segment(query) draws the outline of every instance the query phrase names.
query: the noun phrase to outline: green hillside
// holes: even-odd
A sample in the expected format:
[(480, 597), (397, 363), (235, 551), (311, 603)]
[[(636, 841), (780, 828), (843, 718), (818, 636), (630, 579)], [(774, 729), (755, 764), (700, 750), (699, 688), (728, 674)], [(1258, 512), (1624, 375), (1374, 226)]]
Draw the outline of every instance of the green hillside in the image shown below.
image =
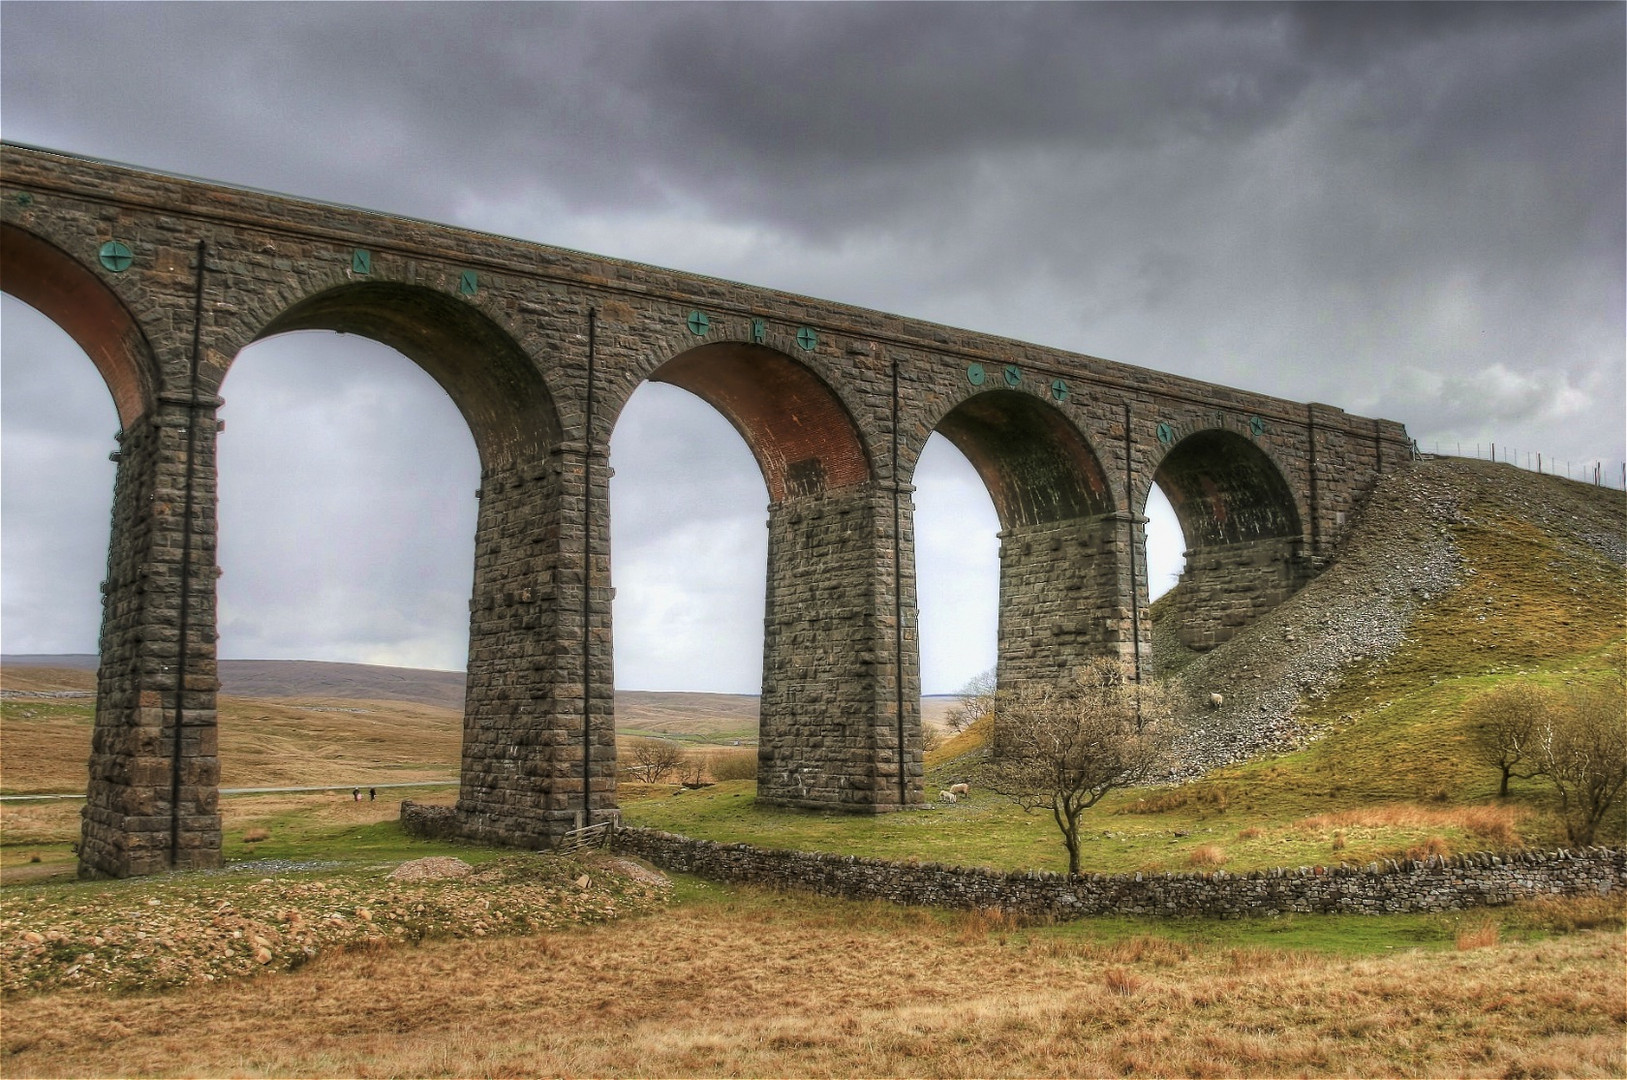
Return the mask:
[[(1194, 717), (1213, 737), (1194, 753), (1223, 761), (1184, 783), (1117, 794), (1087, 813), (1084, 867), (1095, 871), (1356, 863), (1408, 854), (1558, 845), (1565, 840), (1552, 791), (1543, 781), (1517, 781), (1506, 804), (1496, 800), (1498, 774), (1468, 754), (1467, 701), (1504, 680), (1527, 679), (1559, 689), (1623, 670), (1627, 650), (1627, 495), (1489, 463), (1424, 461), (1385, 482), (1353, 525), (1337, 561), (1287, 603), (1230, 642), (1202, 656), (1182, 651), (1168, 631), (1168, 602), (1154, 606), (1159, 664), (1181, 673), (1193, 702), (1224, 688), (1226, 715)], [(630, 802), (624, 810), (629, 822), (715, 839), (964, 864), (1060, 869), (1066, 863), (1049, 814), (1026, 815), (993, 795), (870, 820), (791, 813), (756, 806), (747, 785), (723, 785), (705, 792)], [(965, 775), (980, 735), (972, 730), (929, 756), (928, 796)], [(1619, 809), (1597, 838), (1615, 845), (1627, 841), (1627, 820)], [(1262, 742), (1273, 748), (1238, 760), (1239, 750)], [(1389, 620), (1395, 633), (1366, 632)]]

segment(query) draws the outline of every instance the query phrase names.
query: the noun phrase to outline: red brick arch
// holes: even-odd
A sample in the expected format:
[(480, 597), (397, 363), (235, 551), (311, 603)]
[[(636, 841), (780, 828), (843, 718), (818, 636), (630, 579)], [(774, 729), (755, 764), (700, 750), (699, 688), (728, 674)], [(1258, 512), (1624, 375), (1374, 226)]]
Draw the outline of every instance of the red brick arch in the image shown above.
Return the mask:
[(122, 426), (128, 429), (152, 407), (155, 383), (153, 351), (131, 312), (93, 271), (54, 245), (12, 224), (0, 225), (0, 289), (45, 314), (74, 339), (98, 368), (113, 398)]
[(668, 361), (649, 375), (650, 380), (678, 386), (702, 398), (724, 415), (748, 443), (759, 465), (773, 501), (854, 487), (871, 479), (872, 471), (855, 423), (834, 391), (809, 368), (777, 350), (753, 344), (725, 341), (693, 347)]

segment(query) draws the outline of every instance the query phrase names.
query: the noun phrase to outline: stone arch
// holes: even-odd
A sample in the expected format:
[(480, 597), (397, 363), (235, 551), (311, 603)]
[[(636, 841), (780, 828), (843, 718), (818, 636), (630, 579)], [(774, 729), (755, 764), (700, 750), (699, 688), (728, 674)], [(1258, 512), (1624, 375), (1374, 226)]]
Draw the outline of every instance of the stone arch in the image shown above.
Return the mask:
[[(1178, 517), (1189, 548), (1212, 547), (1272, 538), (1289, 538), (1302, 536), (1302, 518), (1296, 497), (1280, 466), (1263, 447), (1236, 432), (1211, 428), (1188, 435), (1169, 448), (1151, 478), (1164, 491)], [(1139, 502), (1144, 507), (1148, 492), (1141, 492)]]
[(701, 398), (723, 415), (743, 438), (758, 463), (772, 502), (854, 488), (874, 479), (874, 466), (863, 434), (851, 410), (823, 373), (787, 352), (767, 345), (726, 339), (693, 345), (658, 363), (643, 379), (677, 386)]
[(614, 804), (612, 733), (609, 721), (610, 674), (597, 670), (604, 636), (586, 610), (603, 602), (584, 569), (581, 498), (590, 466), (579, 449), (565, 446), (557, 407), (538, 365), (514, 337), (476, 304), (444, 290), (406, 282), (372, 279), (327, 284), (279, 306), (245, 337), (253, 341), (296, 330), (327, 330), (366, 336), (396, 350), (431, 376), (453, 401), (470, 429), (481, 463), (469, 623), (467, 674), (457, 818), (460, 832), (473, 838), (529, 846), (545, 844), (601, 806)]
[(474, 437), (484, 471), (490, 472), (544, 456), (560, 441), (559, 417), (538, 368), (508, 333), (470, 303), (438, 290), (384, 280), (341, 284), (297, 300), (274, 317), (254, 335), (253, 341), (294, 330), (329, 330), (366, 336), (394, 348), (424, 369), (448, 393), (464, 417)]
[(921, 767), (918, 678), (898, 623), (900, 606), (894, 597), (913, 554), (898, 541), (892, 493), (879, 485), (866, 431), (816, 357), (801, 357), (772, 339), (763, 344), (718, 336), (719, 340), (689, 345), (650, 367), (643, 379), (674, 385), (701, 398), (727, 418), (753, 453), (770, 496), (759, 731), (757, 796), (760, 803), (865, 812), (893, 810), (921, 801)]
[(1061, 411), (1023, 392), (995, 389), (967, 397), (941, 418), (935, 428), (965, 455), (984, 481), (1005, 529), (1108, 514), (1114, 509), (1113, 492), (1099, 458), (1086, 438)]
[(1029, 393), (993, 388), (963, 399), (940, 419), (936, 428), (968, 458), (989, 491), (1001, 523), (997, 677), (1001, 687), (1066, 680), (1074, 669), (1093, 656), (1114, 655), (1132, 663), (1137, 651), (1138, 627), (1133, 608), (1132, 551), (1140, 539), (1132, 523), (1116, 511), (1114, 490), (1093, 446), (1061, 409)]
[(1215, 647), (1295, 592), (1309, 577), (1312, 570), (1303, 550), (1303, 515), (1297, 498), (1281, 466), (1268, 451), (1243, 435), (1222, 429), (1204, 429), (1185, 436), (1167, 450), (1151, 478), (1163, 490), (1180, 523), (1186, 548), (1186, 566), (1174, 592), (1178, 637), (1187, 647), (1202, 651)]
[(65, 331), (85, 351), (100, 372), (114, 400), (121, 426), (129, 428), (151, 409), (159, 382), (154, 352), (138, 322), (124, 303), (94, 271), (50, 242), (10, 223), (0, 224), (0, 289), (42, 312)]

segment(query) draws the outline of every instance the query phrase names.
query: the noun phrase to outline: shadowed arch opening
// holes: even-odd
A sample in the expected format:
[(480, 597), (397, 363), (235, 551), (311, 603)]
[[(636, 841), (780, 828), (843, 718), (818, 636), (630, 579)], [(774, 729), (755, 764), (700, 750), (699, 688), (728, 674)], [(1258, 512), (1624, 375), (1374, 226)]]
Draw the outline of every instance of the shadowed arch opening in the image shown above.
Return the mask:
[(1167, 498), (1184, 536), (1186, 565), (1173, 594), (1177, 638), (1189, 648), (1203, 652), (1223, 642), (1296, 591), (1311, 574), (1303, 554), (1301, 519), (1295, 497), (1276, 463), (1252, 441), (1234, 432), (1206, 429), (1177, 442), (1160, 464), (1152, 479)]
[(151, 407), (155, 385), (151, 348), (127, 308), (92, 271), (54, 245), (10, 224), (0, 224), (0, 289), (36, 309), (62, 328), (92, 360), (112, 394), (121, 425), (128, 427)]
[(649, 376), (651, 381), (673, 384), (705, 400), (725, 416), (743, 437), (760, 466), (772, 501), (853, 487), (871, 479), (870, 464), (852, 418), (834, 392), (810, 369), (774, 349), (745, 343), (721, 342), (693, 348), (668, 361)]
[(1061, 413), (1026, 394), (1001, 390), (977, 395), (963, 402), (940, 421), (937, 429), (967, 457), (986, 485), (1004, 528), (1098, 516), (1112, 511), (1112, 497), (1099, 460), (1081, 435)]
[(1000, 522), (996, 681), (1003, 687), (1064, 682), (1081, 663), (1100, 655), (1133, 656), (1137, 630), (1132, 610), (1132, 527), (1115, 510), (1112, 492), (1098, 457), (1083, 436), (1060, 410), (1025, 393), (995, 389), (965, 400), (940, 421), (937, 430), (964, 454), (986, 487)]
[(558, 418), (538, 370), (508, 333), (463, 299), (423, 287), (383, 282), (348, 284), (305, 298), (274, 318), (257, 336), (256, 340), (293, 330), (328, 330), (365, 336), (391, 347), (415, 362), (440, 384), (461, 411), (475, 438), (483, 468), (489, 471), (542, 456), (559, 438)]
[(1199, 549), (1272, 538), (1300, 537), (1303, 529), (1292, 492), (1277, 466), (1261, 449), (1239, 434), (1218, 429), (1195, 433), (1174, 446), (1159, 465), (1153, 480), (1166, 495), (1179, 521), (1188, 547)]

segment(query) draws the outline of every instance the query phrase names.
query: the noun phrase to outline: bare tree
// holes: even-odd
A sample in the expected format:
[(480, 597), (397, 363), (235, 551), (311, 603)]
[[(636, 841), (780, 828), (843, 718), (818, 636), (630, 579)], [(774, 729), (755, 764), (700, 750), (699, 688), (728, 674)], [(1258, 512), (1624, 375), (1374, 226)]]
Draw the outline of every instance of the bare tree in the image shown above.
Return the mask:
[(680, 768), (684, 760), (683, 750), (676, 744), (664, 739), (642, 738), (631, 741), (631, 752), (632, 764), (628, 770), (647, 783), (656, 783)]
[(1539, 736), (1555, 704), (1551, 691), (1532, 683), (1520, 681), (1503, 683), (1471, 700), (1466, 711), (1473, 729), (1472, 751), (1478, 759), (1501, 772), (1499, 798), (1508, 799), (1510, 777), (1526, 779), (1536, 776), (1543, 767)]
[(977, 776), (984, 786), (1017, 802), (1026, 811), (1050, 809), (1067, 849), (1069, 874), (1079, 873), (1079, 817), (1110, 791), (1149, 780), (1165, 762), (1173, 730), (1173, 694), (1165, 685), (1139, 685), (1127, 679), (1118, 661), (1102, 657), (1083, 666), (1073, 685), (1004, 692), (994, 696), (994, 739)]
[(958, 701), (947, 713), (946, 720), (951, 730), (957, 733), (963, 731), (980, 719), (992, 713), (996, 689), (996, 669), (990, 668), (968, 681), (958, 694)]
[(1592, 844), (1597, 830), (1616, 806), (1627, 800), (1627, 685), (1619, 672), (1606, 681), (1572, 688), (1540, 733), (1541, 773), (1559, 791), (1561, 813), (1570, 842), (1583, 846)]

